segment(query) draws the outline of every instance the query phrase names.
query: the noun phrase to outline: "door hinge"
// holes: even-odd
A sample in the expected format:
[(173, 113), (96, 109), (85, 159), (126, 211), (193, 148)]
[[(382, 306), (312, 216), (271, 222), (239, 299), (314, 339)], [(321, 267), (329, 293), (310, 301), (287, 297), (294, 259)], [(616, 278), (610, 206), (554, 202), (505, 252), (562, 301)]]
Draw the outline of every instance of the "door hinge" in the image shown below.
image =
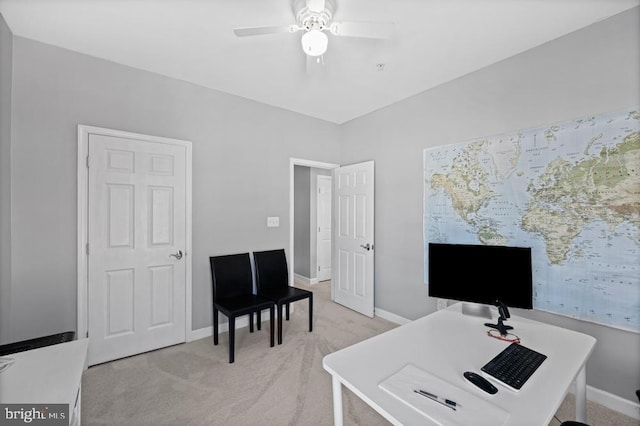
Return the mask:
[(86, 167), (89, 168), (89, 155), (87, 155), (86, 158)]
[(90, 252), (89, 247), (89, 243), (87, 243), (86, 246), (86, 255), (89, 255)]
[(319, 272), (321, 268), (319, 267), (321, 266), (318, 266), (318, 270)]

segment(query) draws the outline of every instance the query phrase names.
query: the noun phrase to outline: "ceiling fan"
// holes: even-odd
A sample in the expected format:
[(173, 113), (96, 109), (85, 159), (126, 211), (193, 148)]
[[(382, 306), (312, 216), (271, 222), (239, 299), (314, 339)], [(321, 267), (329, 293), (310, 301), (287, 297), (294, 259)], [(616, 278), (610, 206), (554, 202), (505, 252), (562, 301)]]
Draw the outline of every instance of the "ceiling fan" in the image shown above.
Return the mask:
[(300, 31), (304, 31), (301, 42), (304, 53), (309, 57), (320, 57), (326, 52), (328, 45), (328, 38), (325, 32), (329, 32), (334, 36), (358, 37), (365, 38), (382, 39), (389, 38), (393, 29), (393, 23), (351, 22), (335, 22), (333, 19), (336, 8), (335, 0), (293, 0), (293, 10), (296, 22), (292, 24), (281, 26), (273, 26), (238, 28), (234, 29), (235, 35), (239, 37), (254, 36), (282, 33), (294, 33)]

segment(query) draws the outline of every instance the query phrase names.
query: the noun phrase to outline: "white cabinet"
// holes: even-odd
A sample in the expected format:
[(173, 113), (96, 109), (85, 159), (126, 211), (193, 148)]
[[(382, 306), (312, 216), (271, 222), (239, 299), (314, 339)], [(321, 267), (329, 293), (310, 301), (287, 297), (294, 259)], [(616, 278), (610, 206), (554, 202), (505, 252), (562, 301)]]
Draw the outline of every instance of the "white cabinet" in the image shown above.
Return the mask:
[(37, 405), (46, 404), (69, 404), (69, 411), (66, 417), (71, 425), (80, 425), (81, 391), (81, 384), (82, 374), (86, 367), (86, 360), (88, 344), (88, 339), (82, 339), (4, 356), (6, 358), (13, 358), (14, 362), (9, 368), (0, 373), (0, 403), (31, 404)]

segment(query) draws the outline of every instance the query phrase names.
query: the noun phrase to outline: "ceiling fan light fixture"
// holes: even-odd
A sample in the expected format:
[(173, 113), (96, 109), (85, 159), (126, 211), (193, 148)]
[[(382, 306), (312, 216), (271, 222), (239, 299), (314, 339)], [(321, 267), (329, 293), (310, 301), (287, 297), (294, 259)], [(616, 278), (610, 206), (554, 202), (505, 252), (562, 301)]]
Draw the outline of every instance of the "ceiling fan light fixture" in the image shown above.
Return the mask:
[(310, 56), (318, 56), (322, 55), (326, 52), (328, 44), (328, 38), (326, 34), (319, 30), (311, 29), (305, 33), (302, 37), (301, 41), (303, 49), (306, 54)]

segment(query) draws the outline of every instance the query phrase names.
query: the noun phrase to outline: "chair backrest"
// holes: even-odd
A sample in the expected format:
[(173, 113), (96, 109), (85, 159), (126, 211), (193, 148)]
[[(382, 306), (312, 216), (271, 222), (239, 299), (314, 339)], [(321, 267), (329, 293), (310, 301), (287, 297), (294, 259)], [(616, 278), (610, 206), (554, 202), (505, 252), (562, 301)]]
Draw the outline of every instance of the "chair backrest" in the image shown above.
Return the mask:
[(213, 291), (213, 301), (225, 299), (254, 293), (253, 292), (252, 272), (249, 253), (244, 253), (240, 254), (235, 254), (210, 257)]
[(276, 250), (254, 252), (254, 260), (256, 271), (256, 287), (258, 291), (263, 290), (280, 288), (284, 288), (288, 286), (288, 272), (286, 258), (284, 249), (278, 249)]

